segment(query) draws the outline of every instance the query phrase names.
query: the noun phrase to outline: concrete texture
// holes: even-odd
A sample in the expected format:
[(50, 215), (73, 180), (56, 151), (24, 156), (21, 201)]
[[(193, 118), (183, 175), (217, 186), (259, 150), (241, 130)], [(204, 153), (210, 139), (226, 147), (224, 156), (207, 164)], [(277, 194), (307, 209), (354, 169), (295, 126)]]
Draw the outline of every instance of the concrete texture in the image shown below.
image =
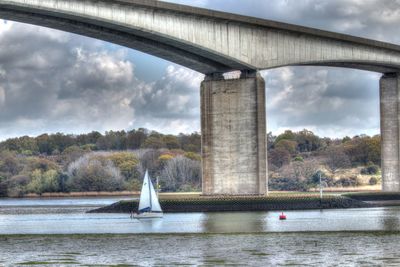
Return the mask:
[(202, 135), (203, 195), (262, 195), (266, 194), (267, 174), (266, 147), (265, 87), (263, 78), (258, 73), (239, 79), (227, 80), (207, 77), (201, 86), (201, 119)]
[(381, 120), (381, 135), (382, 139), (381, 144), (381, 156), (382, 161), (381, 163), (382, 171), (383, 191), (400, 191), (400, 181), (399, 177), (400, 165), (399, 151), (400, 145), (399, 121), (400, 101), (400, 79), (398, 74), (387, 74), (382, 77), (380, 81), (380, 98)]
[(396, 72), (400, 67), (400, 47), (396, 45), (294, 25), (202, 9), (150, 0), (0, 0), (0, 17), (13, 20), (50, 27), (93, 37), (136, 49), (177, 63), (206, 74), (236, 70), (259, 70), (291, 65), (320, 65), (356, 68), (382, 72)]

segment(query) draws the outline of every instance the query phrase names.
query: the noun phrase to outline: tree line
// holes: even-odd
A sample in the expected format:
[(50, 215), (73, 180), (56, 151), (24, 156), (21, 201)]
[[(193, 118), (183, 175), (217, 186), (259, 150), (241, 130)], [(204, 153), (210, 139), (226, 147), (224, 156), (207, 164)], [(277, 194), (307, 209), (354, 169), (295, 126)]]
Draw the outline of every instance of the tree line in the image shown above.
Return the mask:
[(89, 151), (131, 150), (144, 149), (179, 149), (193, 152), (200, 153), (201, 149), (201, 137), (199, 133), (172, 135), (165, 135), (157, 132), (142, 128), (129, 131), (109, 131), (103, 134), (96, 131), (86, 134), (75, 135), (58, 133), (54, 134), (45, 134), (35, 137), (26, 136), (9, 139), (0, 143), (0, 151), (9, 150), (20, 154), (29, 156), (34, 155), (58, 155), (64, 152), (68, 148), (77, 146), (84, 150)]
[[(102, 191), (139, 190), (145, 170), (148, 168), (152, 177), (158, 177), (163, 191), (201, 191), (201, 137), (200, 133), (169, 135), (145, 129), (137, 129), (130, 131), (110, 131), (103, 134), (96, 132), (78, 135), (56, 134), (45, 134), (35, 137), (27, 137), (11, 138), (0, 143), (0, 196), (22, 196), (28, 193)], [(356, 185), (358, 180), (353, 177), (335, 179), (335, 174), (344, 169), (363, 165), (362, 172), (372, 174), (379, 172), (380, 160), (380, 136), (371, 137), (363, 135), (339, 139), (321, 138), (310, 131), (304, 130), (299, 132), (287, 131), (277, 136), (268, 133), (268, 158), (270, 173), (270, 187), (274, 190), (307, 190), (315, 184), (315, 173), (323, 167), (325, 180), (331, 186), (346, 185)]]
[[(379, 175), (381, 160), (381, 139), (379, 135), (374, 136), (358, 135), (351, 138), (345, 137), (340, 139), (320, 138), (312, 132), (307, 130), (296, 132), (288, 130), (278, 136), (268, 135), (268, 158), (270, 174), (269, 184), (271, 190), (296, 190), (305, 191), (317, 186), (319, 182), (315, 175), (321, 170), (324, 182), (327, 186), (336, 186), (340, 187), (357, 186), (363, 182), (359, 180), (358, 174), (365, 175), (370, 175), (368, 184), (373, 185), (379, 182)], [(350, 169), (361, 170), (356, 174), (345, 171)]]

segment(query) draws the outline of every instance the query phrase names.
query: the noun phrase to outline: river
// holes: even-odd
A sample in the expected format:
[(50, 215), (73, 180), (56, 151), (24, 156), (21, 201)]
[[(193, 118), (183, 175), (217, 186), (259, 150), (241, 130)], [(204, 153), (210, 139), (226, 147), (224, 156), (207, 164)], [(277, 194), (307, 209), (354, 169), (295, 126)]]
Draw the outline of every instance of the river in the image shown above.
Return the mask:
[(31, 265), (46, 265), (71, 266), (79, 264), (85, 266), (96, 264), (113, 265), (121, 264), (138, 266), (219, 265), (259, 266), (264, 265), (296, 265), (331, 266), (376, 265), (395, 266), (400, 264), (400, 207), (337, 210), (287, 211), (287, 221), (279, 221), (277, 212), (184, 213), (166, 214), (163, 219), (132, 220), (127, 214), (90, 214), (85, 211), (114, 202), (122, 198), (77, 198), (73, 199), (8, 199), (0, 200), (0, 266)]

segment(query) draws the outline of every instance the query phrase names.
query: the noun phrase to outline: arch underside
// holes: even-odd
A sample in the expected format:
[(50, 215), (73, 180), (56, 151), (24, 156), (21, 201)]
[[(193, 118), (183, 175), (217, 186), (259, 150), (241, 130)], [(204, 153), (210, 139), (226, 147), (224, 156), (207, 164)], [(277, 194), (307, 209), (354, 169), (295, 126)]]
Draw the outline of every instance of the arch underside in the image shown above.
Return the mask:
[(334, 60), (329, 59), (310, 62), (292, 62), (282, 65), (263, 67), (250, 65), (212, 50), (194, 45), (181, 40), (172, 38), (151, 32), (147, 32), (142, 29), (138, 29), (130, 28), (109, 22), (54, 12), (44, 11), (19, 7), (0, 7), (0, 18), (14, 21), (42, 26), (73, 33), (98, 39), (130, 48), (170, 61), (189, 68), (204, 74), (219, 73), (223, 73), (236, 70), (255, 70), (270, 69), (287, 66), (321, 66), (350, 68), (385, 73), (400, 72), (400, 66), (383, 62), (372, 61)]
[(356, 69), (375, 72), (382, 73), (391, 73), (400, 72), (400, 70), (399, 66), (387, 64), (388, 63), (370, 62), (358, 62), (348, 61), (350, 62), (342, 61), (328, 61), (324, 62), (316, 62), (306, 63), (294, 64), (294, 66), (323, 66), (330, 67), (347, 68)]
[(41, 26), (81, 35), (105, 41), (133, 49), (164, 59), (189, 68), (204, 74), (219, 72), (220, 73), (228, 72), (234, 70), (255, 69), (254, 67), (239, 63), (233, 60), (211, 52), (182, 42), (146, 32), (107, 23), (94, 21), (78, 17), (71, 19), (70, 14), (67, 18), (59, 14), (50, 15), (46, 14), (36, 13), (20, 10), (0, 8), (0, 18), (13, 21)]

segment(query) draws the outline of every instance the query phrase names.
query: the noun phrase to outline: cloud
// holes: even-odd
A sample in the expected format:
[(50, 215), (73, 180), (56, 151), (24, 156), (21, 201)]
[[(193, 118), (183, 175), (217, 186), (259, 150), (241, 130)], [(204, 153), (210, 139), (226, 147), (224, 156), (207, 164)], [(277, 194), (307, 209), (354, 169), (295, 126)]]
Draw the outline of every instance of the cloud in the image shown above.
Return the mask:
[(199, 129), (199, 84), (203, 76), (193, 71), (173, 65), (167, 68), (163, 77), (157, 81), (146, 83), (136, 77), (134, 63), (128, 59), (128, 50), (117, 46), (110, 48), (107, 44), (75, 35), (43, 28), (16, 23), (6, 24), (10, 27), (0, 32), (0, 139), (27, 134), (36, 135), (46, 132), (56, 132), (77, 133), (95, 130), (101, 131), (126, 129), (142, 127), (175, 133), (176, 131), (189, 132)]
[(379, 132), (379, 106), (377, 102), (379, 95), (378, 85), (379, 75), (361, 71), (315, 67), (288, 67), (262, 72), (266, 82), (267, 99), (266, 104), (270, 129), (276, 133), (280, 133), (287, 129), (300, 130), (306, 128), (314, 131), (321, 136), (343, 136), (364, 133), (373, 135)]
[(0, 88), (0, 107), (4, 105), (6, 98), (5, 94), (5, 90), (1, 87)]
[[(170, 133), (188, 132), (200, 129), (199, 87), (203, 76), (188, 69), (171, 64), (158, 80), (145, 82), (139, 77), (136, 64), (130, 55), (130, 50), (92, 39), (49, 29), (17, 23), (0, 21), (0, 139), (17, 135), (62, 131), (69, 133), (76, 133), (97, 130), (101, 131), (144, 127)], [(314, 67), (290, 67), (263, 72), (267, 85), (268, 128), (276, 134), (287, 128), (297, 130), (308, 128), (321, 135), (334, 136), (354, 135), (362, 133), (375, 134), (379, 132), (378, 74), (352, 70)], [(292, 23), (392, 42), (400, 44), (400, 35), (396, 35), (400, 21), (400, 0), (339, 0), (335, 1), (305, 0), (292, 1), (284, 0), (248, 0), (244, 1), (230, 0), (209, 1), (205, 0), (170, 0), (174, 2)], [(146, 70), (150, 73), (161, 68), (156, 64)]]
[(185, 68), (171, 65), (167, 69), (165, 75), (159, 80), (149, 85), (142, 87), (141, 90), (137, 91), (131, 103), (132, 108), (134, 108), (136, 117), (135, 123), (140, 126), (146, 121), (147, 128), (155, 129), (161, 131), (176, 133), (183, 132), (198, 131), (200, 122), (200, 93), (199, 89), (200, 83), (203, 79), (203, 75)]

